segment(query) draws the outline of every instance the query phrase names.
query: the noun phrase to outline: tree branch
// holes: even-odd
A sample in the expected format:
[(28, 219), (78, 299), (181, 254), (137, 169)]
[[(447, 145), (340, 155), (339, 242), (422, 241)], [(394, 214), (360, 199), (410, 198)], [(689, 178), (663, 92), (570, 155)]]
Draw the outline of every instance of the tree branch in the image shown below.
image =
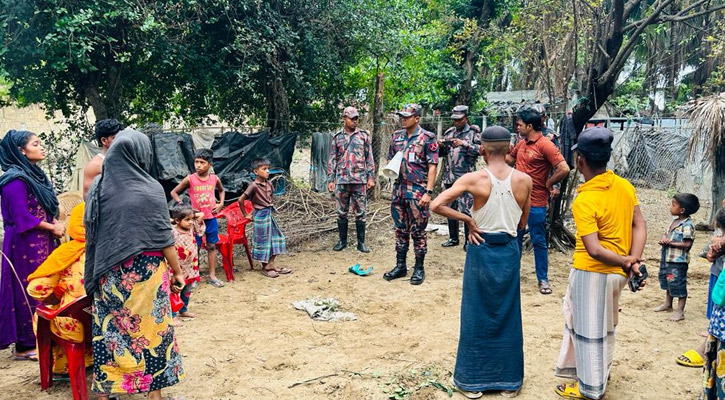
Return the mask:
[(631, 0), (625, 5), (623, 19), (624, 21), (628, 20), (632, 12), (639, 6), (642, 1), (643, 0)]
[(673, 16), (664, 16), (658, 21), (667, 22), (682, 22), (688, 20), (724, 9), (725, 9), (725, 4), (720, 5), (710, 9), (704, 10), (694, 14), (684, 15), (677, 14)]
[(696, 8), (705, 3), (709, 3), (710, 0), (699, 0), (685, 8), (676, 14), (678, 16), (684, 15), (686, 13)]
[(622, 49), (617, 54), (614, 60), (606, 71), (601, 76), (600, 81), (607, 81), (620, 72), (623, 64), (629, 56), (644, 29), (655, 21), (661, 14), (663, 10), (673, 2), (673, 0), (663, 0), (660, 4), (650, 15), (639, 24), (636, 30), (630, 35), (629, 39)]

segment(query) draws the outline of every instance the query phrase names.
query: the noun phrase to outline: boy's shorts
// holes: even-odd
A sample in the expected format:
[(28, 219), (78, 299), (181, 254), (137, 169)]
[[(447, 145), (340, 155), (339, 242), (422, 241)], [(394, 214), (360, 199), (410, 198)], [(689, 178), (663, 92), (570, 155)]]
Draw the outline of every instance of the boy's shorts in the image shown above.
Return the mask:
[(688, 263), (671, 263), (663, 261), (660, 261), (660, 267), (658, 275), (661, 289), (668, 291), (673, 298), (683, 298), (687, 297), (687, 279)]
[[(218, 229), (218, 224), (216, 218), (212, 218), (210, 219), (204, 219), (205, 227), (205, 234), (204, 234), (207, 244), (215, 244), (219, 242)], [(197, 235), (196, 238), (198, 246), (201, 246), (203, 241), (201, 236)]]

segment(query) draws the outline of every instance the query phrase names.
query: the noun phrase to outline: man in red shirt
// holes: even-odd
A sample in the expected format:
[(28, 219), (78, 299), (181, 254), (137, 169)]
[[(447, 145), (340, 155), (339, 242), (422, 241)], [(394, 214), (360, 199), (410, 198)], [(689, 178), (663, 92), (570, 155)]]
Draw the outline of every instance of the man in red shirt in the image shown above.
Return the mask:
[[(548, 280), (548, 249), (546, 223), (548, 200), (554, 185), (566, 178), (570, 170), (568, 165), (556, 146), (549, 140), (545, 139), (542, 133), (542, 121), (541, 114), (533, 108), (525, 107), (518, 112), (516, 125), (519, 133), (524, 139), (518, 142), (506, 158), (508, 163), (532, 178), (533, 186), (531, 197), (531, 209), (528, 222), (530, 236), (534, 249), (535, 267), (540, 294), (551, 294), (552, 290)], [(523, 231), (519, 231), (518, 238), (521, 251), (523, 241)]]

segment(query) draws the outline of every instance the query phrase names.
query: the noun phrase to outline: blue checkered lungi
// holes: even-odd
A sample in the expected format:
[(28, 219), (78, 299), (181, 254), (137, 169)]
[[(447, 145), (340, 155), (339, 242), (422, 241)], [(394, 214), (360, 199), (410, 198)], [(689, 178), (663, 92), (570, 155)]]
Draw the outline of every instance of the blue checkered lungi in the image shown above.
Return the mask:
[(273, 216), (274, 207), (267, 207), (262, 209), (253, 211), (253, 217), (254, 229), (252, 259), (266, 264), (272, 256), (286, 253), (286, 240)]

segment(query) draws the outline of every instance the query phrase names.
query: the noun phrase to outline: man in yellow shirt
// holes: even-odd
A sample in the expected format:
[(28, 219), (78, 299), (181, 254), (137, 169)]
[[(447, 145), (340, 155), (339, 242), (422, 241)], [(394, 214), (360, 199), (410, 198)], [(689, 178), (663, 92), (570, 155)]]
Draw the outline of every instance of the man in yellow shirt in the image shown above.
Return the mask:
[(615, 341), (615, 332), (618, 321), (618, 301), (629, 277), (634, 274), (641, 275), (639, 269), (646, 240), (646, 225), (640, 210), (634, 187), (627, 181), (605, 168), (611, 156), (612, 132), (602, 127), (593, 127), (582, 132), (577, 143), (572, 149), (577, 151), (576, 165), (585, 179), (572, 206), (572, 210), (577, 228), (574, 262), (570, 275), (563, 306), (565, 325), (562, 346), (556, 366), (556, 376), (575, 379), (575, 383), (556, 386), (556, 393), (568, 399), (599, 399), (604, 396), (611, 367)]

